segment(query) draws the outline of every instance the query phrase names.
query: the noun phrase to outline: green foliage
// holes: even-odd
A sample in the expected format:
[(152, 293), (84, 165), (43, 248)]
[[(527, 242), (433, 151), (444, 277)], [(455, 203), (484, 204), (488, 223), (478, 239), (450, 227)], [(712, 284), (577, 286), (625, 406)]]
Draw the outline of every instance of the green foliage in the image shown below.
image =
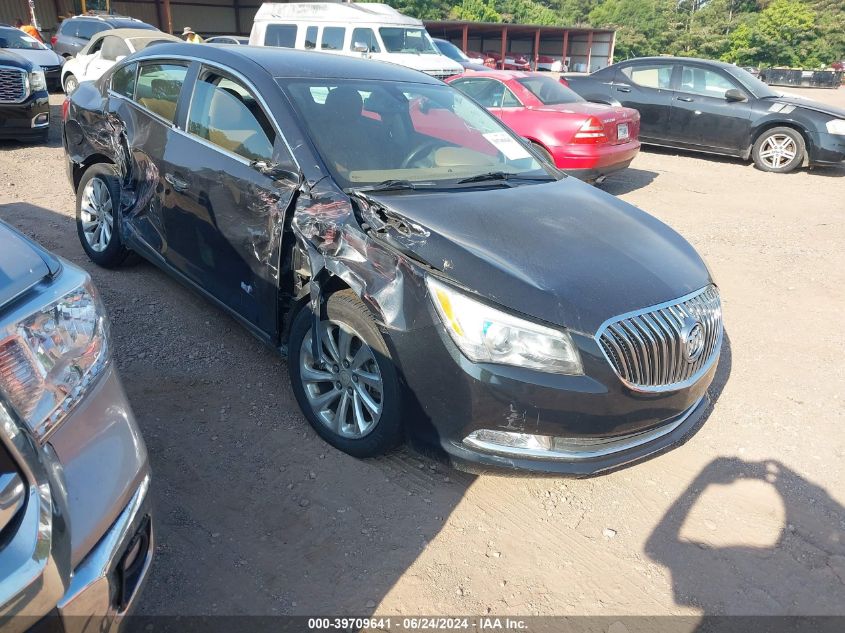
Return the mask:
[(666, 54), (722, 59), (742, 65), (771, 66), (775, 65), (811, 68), (826, 65), (845, 58), (845, 0), (386, 0), (400, 11), (424, 19), (455, 19), (476, 21), (552, 25), (608, 27), (617, 29), (616, 58)]

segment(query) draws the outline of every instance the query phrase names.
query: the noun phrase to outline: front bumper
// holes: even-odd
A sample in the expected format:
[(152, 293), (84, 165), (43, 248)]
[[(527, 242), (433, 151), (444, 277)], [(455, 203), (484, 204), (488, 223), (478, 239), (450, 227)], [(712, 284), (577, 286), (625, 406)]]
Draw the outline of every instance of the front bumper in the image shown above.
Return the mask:
[(811, 144), (809, 160), (810, 164), (817, 165), (837, 165), (845, 161), (845, 135), (835, 135), (824, 132), (812, 132), (810, 135)]
[(47, 92), (39, 92), (20, 104), (0, 104), (0, 139), (29, 140), (37, 140), (43, 138), (49, 127), (50, 122), (49, 117), (50, 110), (49, 105), (49, 100)]
[(150, 478), (146, 476), (127, 505), (114, 523), (94, 548), (75, 569), (68, 590), (58, 604), (55, 617), (60, 617), (65, 630), (74, 631), (78, 622), (85, 621), (92, 631), (105, 632), (119, 630), (123, 617), (130, 613), (147, 578), (154, 551), (154, 537), (148, 492)]
[[(409, 427), (410, 440), (421, 450), (446, 456), (456, 468), (473, 472), (491, 469), (584, 476), (605, 472), (646, 458), (683, 442), (701, 424), (709, 402), (707, 391), (718, 366), (718, 352), (700, 379), (683, 389), (664, 392), (638, 392), (626, 386), (616, 375), (592, 337), (571, 333), (581, 354), (585, 375), (565, 376), (512, 367), (472, 363), (461, 354), (442, 327), (437, 325), (405, 333), (391, 333), (390, 342), (396, 359), (411, 358), (415, 361), (401, 366), (405, 381), (421, 413)], [(566, 438), (579, 454), (519, 455), (507, 450), (495, 450), (465, 441), (473, 432), (485, 430)]]

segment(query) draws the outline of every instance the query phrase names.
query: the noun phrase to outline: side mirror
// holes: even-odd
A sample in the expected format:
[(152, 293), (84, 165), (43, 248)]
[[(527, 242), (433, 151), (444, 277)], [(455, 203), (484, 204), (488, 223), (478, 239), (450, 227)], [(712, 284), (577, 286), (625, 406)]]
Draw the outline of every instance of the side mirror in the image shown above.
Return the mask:
[(352, 49), (354, 52), (363, 53), (369, 53), (369, 47), (367, 44), (360, 42), (354, 42)]
[(255, 170), (271, 179), (281, 186), (292, 187), (298, 185), (301, 179), (301, 175), (297, 172), (287, 168), (279, 163), (264, 161), (254, 161), (249, 164)]
[(729, 102), (744, 102), (748, 100), (747, 96), (740, 90), (735, 88), (731, 88), (725, 92), (724, 98)]

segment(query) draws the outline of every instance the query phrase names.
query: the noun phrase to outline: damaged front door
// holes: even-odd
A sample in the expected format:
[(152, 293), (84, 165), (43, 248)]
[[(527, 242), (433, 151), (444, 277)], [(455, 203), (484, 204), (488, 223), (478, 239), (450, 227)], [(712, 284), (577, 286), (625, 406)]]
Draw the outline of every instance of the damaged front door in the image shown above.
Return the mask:
[(272, 337), (276, 333), (279, 254), (285, 212), (298, 186), (293, 159), (253, 91), (235, 77), (217, 69), (202, 68), (197, 76), (183, 133), (177, 135), (167, 148), (165, 180), (177, 193), (164, 210), (170, 252), (169, 261), (180, 271), (262, 332)]

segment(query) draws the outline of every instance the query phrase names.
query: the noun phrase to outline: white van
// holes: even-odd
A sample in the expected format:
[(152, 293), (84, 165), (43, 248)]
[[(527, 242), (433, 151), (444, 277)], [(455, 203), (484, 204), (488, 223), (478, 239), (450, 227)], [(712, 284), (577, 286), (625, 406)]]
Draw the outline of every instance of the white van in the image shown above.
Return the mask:
[(441, 79), (463, 72), (463, 67), (439, 52), (420, 20), (402, 14), (386, 4), (365, 3), (310, 2), (306, 3), (264, 3), (256, 14), (250, 37), (250, 45), (274, 46), (319, 51), (350, 56), (364, 57), (395, 63), (421, 71)]

